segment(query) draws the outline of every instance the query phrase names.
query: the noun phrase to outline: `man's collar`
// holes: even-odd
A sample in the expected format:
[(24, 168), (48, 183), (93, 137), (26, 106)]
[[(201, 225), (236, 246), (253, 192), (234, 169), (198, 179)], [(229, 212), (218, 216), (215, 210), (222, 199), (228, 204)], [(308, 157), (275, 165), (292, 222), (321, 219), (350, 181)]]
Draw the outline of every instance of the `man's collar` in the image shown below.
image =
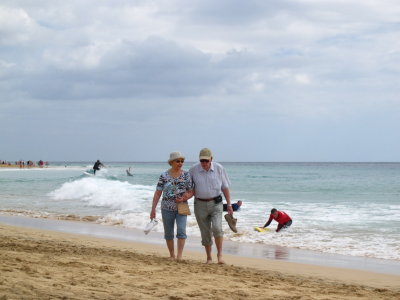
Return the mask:
[(200, 165), (201, 171), (206, 172), (210, 171), (214, 171), (214, 165), (212, 161), (211, 160), (211, 164), (210, 167), (208, 171), (204, 169), (201, 165), (200, 163)]

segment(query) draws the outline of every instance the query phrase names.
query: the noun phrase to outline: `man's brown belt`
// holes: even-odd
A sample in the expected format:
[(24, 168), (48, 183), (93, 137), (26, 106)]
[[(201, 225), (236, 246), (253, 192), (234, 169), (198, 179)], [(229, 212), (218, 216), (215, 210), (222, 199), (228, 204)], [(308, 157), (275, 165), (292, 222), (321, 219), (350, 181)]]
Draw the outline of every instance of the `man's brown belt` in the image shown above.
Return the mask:
[(205, 202), (214, 200), (214, 198), (206, 199), (196, 198), (196, 199), (201, 201), (205, 201)]

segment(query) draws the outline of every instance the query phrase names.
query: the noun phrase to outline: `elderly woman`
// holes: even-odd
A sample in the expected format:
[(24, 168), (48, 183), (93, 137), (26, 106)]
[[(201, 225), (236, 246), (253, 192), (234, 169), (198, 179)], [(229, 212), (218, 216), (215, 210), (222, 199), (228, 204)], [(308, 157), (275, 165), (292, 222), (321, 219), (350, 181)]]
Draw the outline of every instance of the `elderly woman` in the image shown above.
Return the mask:
[(189, 198), (190, 193), (186, 193), (192, 190), (192, 183), (191, 178), (188, 172), (183, 170), (182, 169), (185, 157), (179, 152), (172, 152), (168, 161), (171, 168), (161, 174), (153, 198), (153, 202), (151, 210), (150, 217), (153, 220), (156, 216), (156, 208), (162, 194), (161, 211), (164, 228), (164, 236), (170, 254), (170, 258), (175, 259), (174, 240), (174, 227), (176, 221), (177, 231), (176, 235), (177, 239), (177, 254), (176, 259), (181, 261), (186, 238), (186, 229), (187, 215), (182, 215), (178, 213), (177, 203), (185, 201)]

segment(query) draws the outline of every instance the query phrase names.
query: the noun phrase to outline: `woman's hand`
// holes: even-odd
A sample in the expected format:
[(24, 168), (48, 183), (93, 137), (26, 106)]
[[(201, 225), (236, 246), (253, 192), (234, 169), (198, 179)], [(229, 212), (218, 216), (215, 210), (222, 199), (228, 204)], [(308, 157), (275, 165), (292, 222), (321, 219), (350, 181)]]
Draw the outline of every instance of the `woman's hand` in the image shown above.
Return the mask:
[(156, 218), (156, 214), (155, 209), (152, 209), (150, 215), (150, 219), (155, 219)]
[(189, 191), (185, 192), (182, 196), (178, 197), (177, 196), (175, 202), (178, 203), (186, 201), (190, 199), (193, 195), (194, 194), (193, 191)]
[(186, 201), (186, 197), (185, 199), (184, 195), (183, 195), (179, 197), (176, 197), (175, 201), (176, 203), (180, 203)]

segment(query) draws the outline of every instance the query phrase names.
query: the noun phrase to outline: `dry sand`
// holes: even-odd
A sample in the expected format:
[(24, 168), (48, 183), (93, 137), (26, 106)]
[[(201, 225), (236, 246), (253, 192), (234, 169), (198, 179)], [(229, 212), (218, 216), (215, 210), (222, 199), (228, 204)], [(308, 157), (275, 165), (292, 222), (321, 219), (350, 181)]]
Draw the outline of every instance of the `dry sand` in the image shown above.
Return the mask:
[(360, 271), (281, 262), (283, 261), (244, 258), (233, 256), (225, 256), (226, 265), (207, 265), (203, 263), (204, 253), (184, 251), (185, 262), (179, 262), (168, 260), (166, 247), (144, 244), (103, 239), (93, 237), (4, 225), (0, 224), (0, 299), (400, 299), (400, 276)]

